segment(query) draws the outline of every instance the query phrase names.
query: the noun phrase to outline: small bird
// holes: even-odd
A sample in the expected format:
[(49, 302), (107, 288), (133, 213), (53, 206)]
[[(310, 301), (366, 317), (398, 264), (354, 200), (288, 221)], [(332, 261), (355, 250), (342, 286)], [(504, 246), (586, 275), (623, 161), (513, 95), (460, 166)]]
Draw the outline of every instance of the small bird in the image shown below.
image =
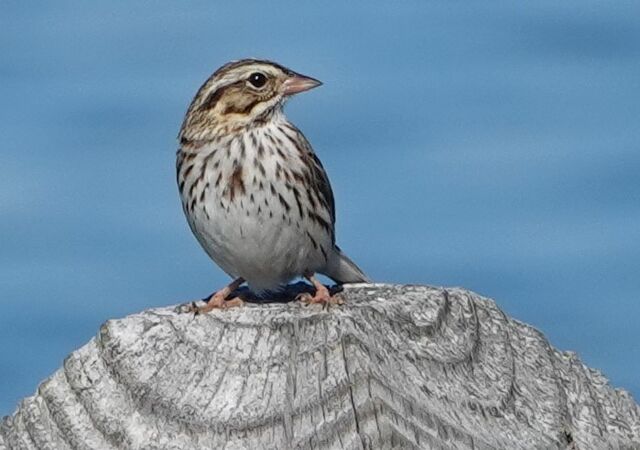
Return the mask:
[(333, 193), (325, 170), (303, 133), (284, 116), (283, 107), (289, 97), (322, 85), (320, 81), (297, 73), (276, 63), (264, 60), (244, 59), (226, 64), (213, 73), (197, 92), (188, 109), (178, 136), (180, 147), (177, 153), (177, 180), (183, 209), (192, 232), (211, 259), (234, 279), (230, 284), (213, 294), (204, 306), (191, 306), (196, 313), (242, 304), (241, 298), (228, 298), (245, 280), (251, 291), (259, 294), (279, 289), (294, 277), (305, 277), (315, 288), (315, 295), (301, 294), (300, 299), (308, 303), (340, 303), (314, 276), (320, 272), (340, 284), (366, 282), (368, 278), (335, 244), (335, 210)]

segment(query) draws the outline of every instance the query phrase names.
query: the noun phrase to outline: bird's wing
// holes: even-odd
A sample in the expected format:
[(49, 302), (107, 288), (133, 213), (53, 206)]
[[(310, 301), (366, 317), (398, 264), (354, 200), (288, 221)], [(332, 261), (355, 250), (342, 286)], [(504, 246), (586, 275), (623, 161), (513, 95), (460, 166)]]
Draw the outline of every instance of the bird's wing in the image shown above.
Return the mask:
[[(300, 130), (293, 125), (289, 123), (285, 127), (295, 133), (295, 137), (291, 137), (292, 141), (297, 146), (303, 167), (306, 172), (305, 176), (309, 190), (307, 194), (313, 206), (314, 219), (324, 227), (330, 234), (333, 242), (335, 243), (335, 235), (334, 231), (335, 219), (335, 202), (330, 182), (327, 174), (321, 162), (313, 150), (309, 142)], [(319, 205), (314, 205), (317, 201)]]
[(332, 190), (328, 176), (321, 162), (315, 153), (311, 150), (310, 154), (312, 161), (310, 165), (312, 179), (315, 187), (327, 209), (330, 213), (331, 222), (332, 226), (335, 225), (335, 203)]

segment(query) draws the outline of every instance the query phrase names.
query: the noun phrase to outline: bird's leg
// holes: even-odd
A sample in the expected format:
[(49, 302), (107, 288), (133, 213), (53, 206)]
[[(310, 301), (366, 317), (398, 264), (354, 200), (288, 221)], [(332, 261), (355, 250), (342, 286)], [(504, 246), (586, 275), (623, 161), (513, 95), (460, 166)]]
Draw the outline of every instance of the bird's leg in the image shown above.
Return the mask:
[(336, 295), (331, 296), (329, 291), (326, 286), (325, 286), (317, 280), (312, 272), (307, 272), (303, 275), (313, 285), (316, 290), (316, 292), (314, 296), (308, 293), (299, 294), (296, 298), (304, 303), (313, 304), (334, 304), (339, 305), (344, 303), (342, 297), (336, 294)]
[(243, 278), (239, 277), (222, 289), (216, 292), (211, 296), (206, 304), (202, 306), (198, 306), (193, 302), (190, 309), (196, 314), (202, 314), (210, 311), (216, 308), (227, 308), (237, 306), (241, 306), (244, 302), (239, 296), (229, 300), (225, 299), (245, 281)]

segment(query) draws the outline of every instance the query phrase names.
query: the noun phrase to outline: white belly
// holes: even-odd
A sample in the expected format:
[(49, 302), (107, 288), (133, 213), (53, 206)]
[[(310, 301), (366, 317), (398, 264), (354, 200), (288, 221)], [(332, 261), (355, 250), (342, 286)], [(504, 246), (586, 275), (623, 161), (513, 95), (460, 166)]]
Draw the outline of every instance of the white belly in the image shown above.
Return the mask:
[[(333, 250), (332, 235), (310, 218), (304, 209), (310, 206), (299, 196), (294, 196), (291, 187), (291, 180), (287, 181), (282, 174), (282, 167), (293, 169), (298, 160), (292, 155), (283, 159), (276, 153), (261, 158), (262, 169), (254, 161), (256, 149), (247, 144), (241, 153), (239, 143), (233, 143), (229, 152), (217, 150), (212, 157), (205, 157), (212, 152), (202, 151), (193, 160), (193, 168), (189, 171), (182, 194), (183, 206), (189, 223), (196, 237), (210, 257), (230, 276), (244, 278), (252, 290), (259, 291), (274, 289), (307, 271), (317, 272), (326, 265), (327, 257)], [(241, 166), (241, 174), (234, 179), (234, 172), (238, 171)], [(277, 165), (281, 166), (280, 175), (276, 177)]]
[(281, 211), (278, 217), (258, 219), (252, 215), (247, 217), (246, 212), (232, 207), (228, 213), (213, 211), (214, 216), (208, 219), (201, 214), (195, 213), (193, 227), (200, 242), (212, 259), (226, 272), (233, 277), (242, 277), (257, 291), (275, 288), (308, 270), (318, 271), (325, 263), (320, 253), (314, 250), (306, 235), (294, 225), (282, 219)]

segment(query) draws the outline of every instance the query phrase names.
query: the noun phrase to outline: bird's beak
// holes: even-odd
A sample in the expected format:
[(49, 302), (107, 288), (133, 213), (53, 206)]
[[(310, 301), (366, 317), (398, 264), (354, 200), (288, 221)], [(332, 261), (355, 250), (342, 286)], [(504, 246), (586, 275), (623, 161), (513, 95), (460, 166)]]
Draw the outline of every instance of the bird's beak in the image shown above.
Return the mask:
[(284, 95), (292, 95), (309, 90), (319, 86), (323, 83), (313, 78), (305, 76), (299, 74), (295, 74), (290, 77), (284, 81), (283, 86), (283, 91)]

